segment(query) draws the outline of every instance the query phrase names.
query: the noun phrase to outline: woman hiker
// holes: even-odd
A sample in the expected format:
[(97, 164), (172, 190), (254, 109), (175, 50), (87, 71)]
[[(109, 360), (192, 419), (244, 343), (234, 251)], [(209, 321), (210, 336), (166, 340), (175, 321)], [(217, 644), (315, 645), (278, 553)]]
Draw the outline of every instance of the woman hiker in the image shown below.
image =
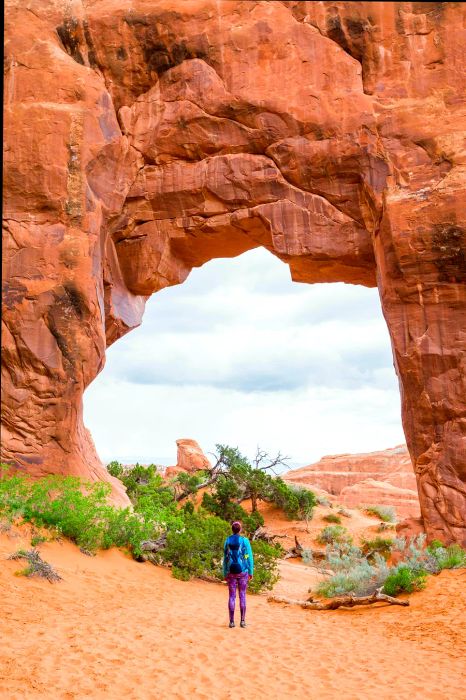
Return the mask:
[(229, 602), (228, 604), (230, 621), (229, 626), (231, 628), (235, 627), (234, 618), (236, 595), (236, 589), (239, 589), (240, 608), (241, 618), (240, 627), (246, 627), (245, 617), (246, 613), (246, 591), (249, 580), (253, 578), (254, 564), (253, 555), (250, 543), (248, 539), (240, 535), (242, 527), (239, 521), (232, 522), (232, 534), (225, 540), (224, 547), (223, 572), (229, 588)]

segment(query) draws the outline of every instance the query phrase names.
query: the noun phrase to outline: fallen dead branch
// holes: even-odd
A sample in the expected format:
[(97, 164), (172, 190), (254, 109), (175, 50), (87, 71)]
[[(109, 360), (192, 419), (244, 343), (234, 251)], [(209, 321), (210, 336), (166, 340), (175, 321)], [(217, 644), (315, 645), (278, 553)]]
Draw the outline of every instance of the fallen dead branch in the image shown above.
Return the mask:
[(254, 541), (259, 540), (267, 542), (269, 544), (274, 545), (277, 543), (274, 540), (287, 537), (284, 535), (269, 534), (263, 527), (259, 526), (252, 535), (251, 539)]
[(284, 559), (295, 558), (301, 558), (304, 550), (303, 546), (300, 544), (296, 536), (295, 537), (295, 546), (288, 551), (285, 556)]
[(409, 606), (409, 602), (400, 600), (391, 596), (384, 594), (379, 589), (370, 595), (358, 597), (352, 596), (344, 596), (331, 599), (328, 602), (316, 601), (311, 598), (305, 601), (298, 600), (272, 595), (266, 599), (270, 602), (284, 603), (294, 605), (298, 605), (305, 609), (324, 610), (333, 610), (342, 607), (353, 608), (351, 607), (370, 605), (375, 603), (384, 602), (390, 605)]

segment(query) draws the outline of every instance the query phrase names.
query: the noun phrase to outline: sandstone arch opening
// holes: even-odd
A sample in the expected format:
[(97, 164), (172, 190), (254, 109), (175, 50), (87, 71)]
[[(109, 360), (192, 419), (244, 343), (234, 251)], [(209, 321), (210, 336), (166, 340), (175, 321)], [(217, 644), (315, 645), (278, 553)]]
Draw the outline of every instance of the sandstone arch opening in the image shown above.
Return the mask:
[(429, 536), (464, 543), (466, 503), (466, 338), (466, 219), (462, 130), (464, 111), (461, 63), (465, 6), (460, 3), (414, 3), (246, 2), (203, 0), (201, 20), (198, 2), (132, 2), (131, 8), (100, 3), (33, 2), (33, 9), (13, 2), (6, 17), (4, 257), (2, 453), (5, 460), (34, 475), (54, 471), (96, 478), (106, 476), (82, 423), (82, 394), (103, 366), (107, 347), (141, 322), (146, 298), (163, 287), (181, 283), (191, 269), (219, 256), (234, 256), (261, 245), (288, 265), (293, 279), (305, 282), (350, 282), (378, 288), (390, 335), (401, 392), (403, 424), (418, 483), (422, 514)]
[(99, 455), (107, 463), (111, 460), (173, 464), (175, 440), (182, 436), (194, 436), (207, 451), (213, 450), (216, 443), (237, 444), (244, 453), (253, 453), (258, 443), (272, 453), (280, 450), (290, 456), (293, 467), (319, 460), (323, 454), (372, 451), (402, 442), (398, 385), (392, 363), (390, 341), (381, 312), (377, 291), (351, 285), (304, 285), (291, 282), (287, 266), (260, 247), (234, 259), (215, 260), (193, 271), (183, 285), (158, 292), (146, 306), (143, 325), (114, 345), (107, 354), (106, 368), (84, 393), (84, 422), (92, 433)]

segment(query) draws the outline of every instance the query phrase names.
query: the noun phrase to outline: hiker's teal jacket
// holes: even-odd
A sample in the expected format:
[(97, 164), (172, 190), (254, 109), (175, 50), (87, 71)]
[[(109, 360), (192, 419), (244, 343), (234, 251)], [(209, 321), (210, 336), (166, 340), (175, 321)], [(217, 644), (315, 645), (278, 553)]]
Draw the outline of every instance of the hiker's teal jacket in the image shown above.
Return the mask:
[(237, 538), (239, 538), (242, 548), (243, 555), (242, 559), (243, 563), (243, 572), (247, 571), (251, 577), (253, 576), (254, 568), (254, 560), (251, 545), (248, 539), (242, 536), (234, 535), (230, 535), (225, 541), (224, 546), (223, 569), (223, 574), (225, 578), (228, 573), (228, 563), (227, 546), (230, 540), (234, 543)]

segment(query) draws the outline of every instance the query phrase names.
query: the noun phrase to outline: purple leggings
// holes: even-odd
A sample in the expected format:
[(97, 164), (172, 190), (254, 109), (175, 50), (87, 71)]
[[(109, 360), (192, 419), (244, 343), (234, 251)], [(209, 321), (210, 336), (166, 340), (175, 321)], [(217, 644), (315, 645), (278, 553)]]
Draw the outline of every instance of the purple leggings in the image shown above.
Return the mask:
[(236, 590), (238, 586), (240, 603), (241, 620), (245, 620), (246, 608), (246, 591), (249, 578), (248, 571), (238, 574), (228, 574), (226, 578), (229, 589), (229, 601), (228, 606), (229, 610), (230, 622), (234, 622), (234, 618), (236, 595)]

